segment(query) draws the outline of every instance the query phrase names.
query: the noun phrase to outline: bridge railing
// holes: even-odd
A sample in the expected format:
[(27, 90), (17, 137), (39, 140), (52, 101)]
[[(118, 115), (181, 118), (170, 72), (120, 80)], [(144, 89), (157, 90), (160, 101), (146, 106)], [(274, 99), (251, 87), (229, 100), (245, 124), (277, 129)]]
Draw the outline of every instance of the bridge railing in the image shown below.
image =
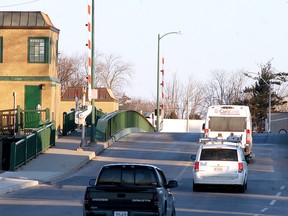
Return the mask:
[(155, 129), (147, 119), (141, 114), (135, 111), (131, 110), (122, 110), (120, 111), (116, 111), (101, 117), (98, 121), (98, 122), (96, 126), (96, 140), (101, 141), (106, 141), (113, 137), (113, 136), (121, 131), (126, 130), (130, 128), (137, 128), (140, 130), (147, 132), (155, 132)]
[(41, 153), (45, 151), (50, 147), (55, 145), (55, 122), (51, 122), (50, 124), (44, 126), (38, 130), (29, 135), (22, 138), (15, 139), (15, 141), (12, 141), (9, 147), (10, 149), (10, 158), (8, 159), (9, 163), (8, 165), (10, 171), (14, 171), (19, 167), (25, 164), (30, 160), (34, 158), (40, 154)]

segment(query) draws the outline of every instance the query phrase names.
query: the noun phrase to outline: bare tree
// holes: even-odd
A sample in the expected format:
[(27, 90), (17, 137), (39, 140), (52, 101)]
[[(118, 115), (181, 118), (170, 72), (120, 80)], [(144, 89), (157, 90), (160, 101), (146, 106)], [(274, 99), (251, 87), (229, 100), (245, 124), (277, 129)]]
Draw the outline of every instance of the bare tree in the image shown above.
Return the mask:
[(62, 54), (59, 56), (57, 68), (58, 72), (58, 79), (60, 80), (61, 86), (61, 93), (63, 94), (68, 87), (78, 87), (87, 85), (87, 81), (86, 77), (87, 73), (86, 72), (84, 67), (83, 69), (83, 64), (84, 60), (82, 56), (76, 55), (70, 57)]
[(224, 71), (216, 71), (212, 72), (212, 78), (206, 85), (207, 92), (205, 101), (206, 107), (207, 107), (213, 104), (232, 104), (239, 100), (239, 98), (243, 97), (244, 77), (244, 76), (243, 72), (239, 71), (234, 73), (228, 73)]
[(143, 99), (139, 97), (135, 98), (137, 97), (130, 98), (123, 94), (121, 98), (119, 98), (120, 105), (120, 109), (123, 110), (133, 110), (138, 111), (138, 112), (143, 114), (147, 112), (154, 112), (156, 105), (155, 101), (151, 101), (146, 99)]
[(133, 72), (132, 67), (129, 63), (123, 62), (121, 58), (112, 54), (111, 54), (107, 56), (101, 56), (97, 59), (96, 68), (96, 74), (95, 76), (97, 80), (97, 85), (99, 85), (112, 89), (112, 90), (116, 97), (120, 97), (123, 93), (123, 87), (129, 84), (129, 80), (132, 76)]
[(185, 85), (178, 80), (176, 72), (172, 76), (172, 80), (167, 82), (167, 86), (165, 86), (165, 117), (170, 118), (175, 112), (178, 118), (183, 118), (181, 119), (187, 118), (187, 112), (190, 119), (200, 115), (202, 107), (202, 103), (204, 99), (204, 94), (203, 85), (195, 80), (190, 76), (186, 85)]
[(191, 77), (189, 77), (187, 87), (185, 88), (187, 92), (187, 104), (189, 116), (189, 118), (195, 118), (200, 116), (201, 114), (202, 108), (202, 104), (204, 100), (204, 93), (205, 91), (202, 84), (199, 82), (198, 82)]
[[(111, 54), (107, 56), (100, 52), (96, 52), (94, 56), (94, 66), (95, 70), (94, 77), (94, 87), (104, 87), (112, 89), (114, 95), (118, 98), (123, 94), (124, 90), (123, 90), (126, 85), (129, 84), (129, 80), (133, 73), (131, 65), (127, 63), (122, 61), (120, 57)], [(62, 54), (58, 60), (58, 77), (61, 83), (61, 90), (62, 94), (68, 87), (78, 87), (87, 86), (88, 64), (88, 58), (87, 54), (77, 55), (70, 57)]]
[(172, 81), (168, 81), (166, 86), (164, 87), (165, 97), (165, 103), (164, 107), (165, 115), (164, 113), (165, 118), (170, 118), (170, 117), (173, 112), (175, 113), (179, 113), (179, 109), (181, 114), (181, 107), (183, 107), (182, 100), (184, 95), (183, 94), (183, 88), (184, 88), (183, 84), (179, 82), (178, 78), (176, 73), (173, 73), (172, 77)]

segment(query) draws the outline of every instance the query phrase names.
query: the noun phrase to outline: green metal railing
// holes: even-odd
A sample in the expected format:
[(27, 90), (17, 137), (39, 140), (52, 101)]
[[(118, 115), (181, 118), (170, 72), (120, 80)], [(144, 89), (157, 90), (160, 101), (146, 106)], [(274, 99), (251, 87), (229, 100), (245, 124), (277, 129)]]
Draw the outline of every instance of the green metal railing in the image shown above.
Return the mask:
[(155, 132), (155, 129), (147, 119), (141, 114), (135, 111), (131, 110), (124, 110), (120, 111), (116, 111), (112, 113), (108, 114), (104, 116), (99, 119), (96, 128), (96, 139), (99, 141), (106, 141), (116, 134), (117, 133), (125, 129), (134, 128), (138, 128), (146, 132)]
[[(62, 131), (63, 136), (67, 136), (68, 134), (69, 133), (73, 131), (77, 128), (77, 125), (75, 123), (75, 109), (71, 109), (71, 111), (63, 113), (63, 133)], [(95, 108), (94, 107), (95, 111), (95, 117), (96, 123), (105, 113)], [(91, 126), (92, 118), (92, 112), (87, 116), (86, 121), (86, 125), (87, 127)]]
[(70, 109), (72, 110), (68, 112), (64, 112), (63, 115), (63, 133), (62, 131), (63, 136), (67, 136), (68, 134), (69, 133), (75, 130), (77, 126), (75, 122), (75, 109)]
[(44, 125), (49, 123), (50, 121), (50, 111), (48, 108), (44, 110), (22, 110), (18, 104), (17, 109), (4, 110), (0, 110), (0, 135), (14, 135), (15, 133), (19, 133), (18, 134), (22, 131), (29, 129), (35, 129), (35, 130)]
[(48, 108), (44, 110), (22, 110), (19, 108), (17, 112), (18, 115), (21, 115), (23, 128), (38, 128), (43, 125), (49, 122), (50, 118), (50, 112), (49, 108)]
[(30, 160), (34, 158), (41, 153), (45, 151), (50, 147), (55, 145), (55, 122), (51, 122), (51, 123), (43, 126), (43, 127), (29, 135), (15, 141), (10, 144), (10, 150), (9, 169), (10, 171), (14, 171), (19, 167), (25, 164)]

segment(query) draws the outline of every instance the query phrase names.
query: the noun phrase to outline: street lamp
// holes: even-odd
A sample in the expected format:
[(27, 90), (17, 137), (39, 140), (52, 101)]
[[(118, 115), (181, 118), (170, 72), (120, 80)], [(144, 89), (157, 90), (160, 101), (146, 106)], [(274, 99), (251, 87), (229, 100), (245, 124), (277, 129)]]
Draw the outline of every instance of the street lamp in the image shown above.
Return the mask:
[(164, 37), (170, 34), (181, 34), (181, 32), (179, 31), (177, 32), (170, 32), (163, 34), (165, 35), (160, 36), (160, 34), (158, 34), (158, 42), (157, 59), (157, 109), (156, 126), (156, 131), (159, 132), (159, 124), (160, 126), (159, 119), (159, 113), (160, 115), (159, 110), (160, 110), (159, 107), (160, 106), (159, 103), (159, 94), (160, 82), (159, 84), (160, 77), (159, 79), (160, 73), (159, 67), (160, 53), (160, 40)]
[(271, 129), (271, 92), (272, 94), (271, 84), (275, 84), (279, 85), (282, 83), (278, 81), (272, 81), (271, 78), (267, 84), (267, 81), (262, 78), (259, 74), (252, 72), (246, 72), (248, 73), (244, 73), (244, 75), (255, 80), (259, 80), (258, 77), (254, 77), (249, 74), (254, 74), (259, 76), (259, 77), (269, 88), (268, 106), (268, 133), (270, 133)]

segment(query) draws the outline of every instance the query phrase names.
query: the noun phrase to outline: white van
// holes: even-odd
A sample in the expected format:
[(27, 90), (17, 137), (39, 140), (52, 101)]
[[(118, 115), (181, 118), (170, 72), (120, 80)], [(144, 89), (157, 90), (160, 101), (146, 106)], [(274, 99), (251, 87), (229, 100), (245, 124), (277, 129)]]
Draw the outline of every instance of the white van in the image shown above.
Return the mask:
[(215, 186), (236, 187), (239, 191), (244, 193), (247, 188), (248, 174), (248, 167), (241, 147), (237, 145), (234, 146), (229, 144), (202, 144), (199, 148), (197, 155), (192, 155), (190, 159), (194, 160), (193, 173), (193, 191), (199, 191), (202, 187), (206, 186), (210, 187)]
[(203, 125), (204, 135), (205, 138), (211, 138), (220, 137), (223, 139), (229, 140), (230, 137), (238, 137), (241, 141), (241, 146), (244, 152), (247, 161), (249, 162), (252, 156), (252, 121), (249, 107), (241, 105), (214, 105), (209, 107), (206, 115), (205, 124)]

